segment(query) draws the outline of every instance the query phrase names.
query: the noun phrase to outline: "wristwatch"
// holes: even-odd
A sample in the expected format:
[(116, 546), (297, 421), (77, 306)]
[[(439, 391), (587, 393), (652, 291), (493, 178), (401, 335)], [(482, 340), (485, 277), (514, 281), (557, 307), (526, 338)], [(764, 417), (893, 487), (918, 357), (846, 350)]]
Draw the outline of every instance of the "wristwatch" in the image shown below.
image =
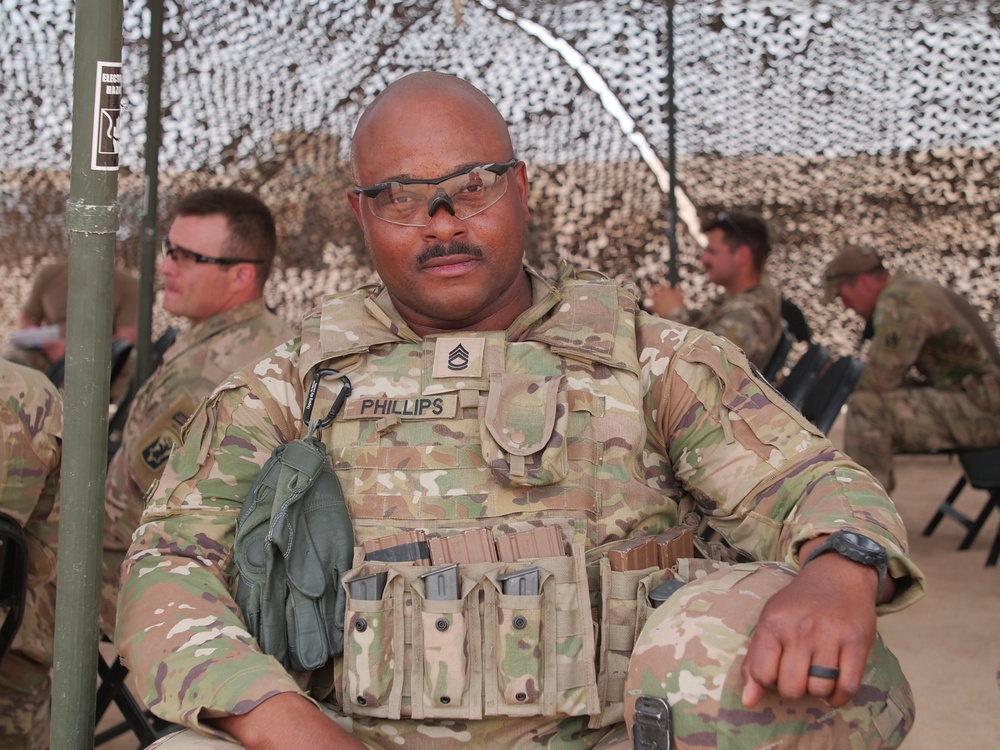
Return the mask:
[(803, 567), (816, 557), (828, 552), (835, 552), (852, 561), (875, 569), (878, 575), (877, 601), (881, 596), (887, 570), (888, 556), (884, 547), (873, 540), (856, 532), (848, 530), (840, 530), (831, 534), (807, 556), (801, 567)]

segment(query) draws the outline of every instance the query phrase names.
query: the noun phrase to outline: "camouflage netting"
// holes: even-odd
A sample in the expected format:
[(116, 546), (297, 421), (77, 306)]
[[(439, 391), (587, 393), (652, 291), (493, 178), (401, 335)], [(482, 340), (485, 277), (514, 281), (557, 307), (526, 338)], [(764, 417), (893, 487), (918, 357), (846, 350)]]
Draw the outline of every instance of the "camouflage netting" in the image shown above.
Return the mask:
[[(314, 0), (241, 3), (166, 2), (161, 215), (177, 195), (205, 185), (232, 185), (258, 191), (278, 215), (283, 257), (267, 296), (289, 320), (299, 317), (323, 293), (372, 279), (372, 271), (343, 195), (350, 183), (345, 158), (358, 113), (386, 83), (410, 71), (429, 68), (456, 73), (488, 92), (507, 118), (533, 181), (530, 260), (548, 269), (564, 258), (648, 285), (663, 279), (668, 249), (662, 167), (667, 162), (666, 91), (666, 7), (663, 0)], [(677, 183), (703, 217), (725, 207), (757, 210), (771, 222), (776, 245), (770, 266), (785, 295), (802, 306), (822, 341), (843, 352), (854, 346), (860, 326), (853, 316), (819, 302), (819, 278), (826, 260), (845, 242), (869, 243), (885, 254), (888, 264), (951, 283), (1000, 323), (1000, 1), (838, 0), (691, 0), (675, 5)], [(38, 264), (67, 253), (64, 212), (69, 184), (73, 23), (71, 0), (31, 3), (0, 0), (0, 265), (0, 335), (9, 332)], [(136, 268), (142, 185), (148, 21), (143, 2), (126, 3), (120, 197), (124, 215), (118, 243), (125, 267)], [(695, 305), (709, 292), (699, 271), (697, 241), (682, 221), (679, 233), (682, 284)]]

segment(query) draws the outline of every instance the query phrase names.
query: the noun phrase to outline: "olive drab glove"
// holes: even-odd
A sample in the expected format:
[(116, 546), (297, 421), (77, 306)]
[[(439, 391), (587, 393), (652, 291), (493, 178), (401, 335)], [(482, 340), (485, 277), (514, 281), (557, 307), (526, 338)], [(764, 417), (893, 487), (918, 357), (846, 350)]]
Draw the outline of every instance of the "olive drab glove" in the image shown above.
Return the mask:
[(324, 443), (311, 436), (279, 446), (269, 458), (247, 496), (236, 524), (235, 559), (240, 575), (235, 599), (262, 650), (280, 660), (287, 670), (304, 671), (316, 669), (343, 652), (343, 630), (346, 596), (340, 581), (352, 565), (354, 541), (353, 529), (340, 484), (331, 468)]

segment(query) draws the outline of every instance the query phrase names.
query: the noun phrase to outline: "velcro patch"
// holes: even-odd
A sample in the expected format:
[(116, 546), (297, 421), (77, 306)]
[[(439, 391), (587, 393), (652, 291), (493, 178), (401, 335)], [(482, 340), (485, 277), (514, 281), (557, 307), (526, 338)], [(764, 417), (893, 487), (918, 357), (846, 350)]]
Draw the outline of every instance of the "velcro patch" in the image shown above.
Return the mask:
[(401, 419), (447, 419), (454, 418), (457, 412), (458, 404), (458, 394), (441, 395), (411, 398), (369, 397), (354, 399), (347, 402), (343, 414), (345, 419), (379, 419), (389, 416), (395, 416)]
[(173, 447), (181, 442), (181, 430), (197, 406), (197, 402), (190, 396), (184, 395), (176, 400), (151, 424), (140, 434), (129, 457), (130, 466), (133, 474), (140, 486), (146, 488), (155, 480), (159, 478)]
[(478, 378), (482, 375), (486, 339), (481, 337), (464, 337), (446, 336), (436, 339), (435, 346), (433, 373), (434, 378)]

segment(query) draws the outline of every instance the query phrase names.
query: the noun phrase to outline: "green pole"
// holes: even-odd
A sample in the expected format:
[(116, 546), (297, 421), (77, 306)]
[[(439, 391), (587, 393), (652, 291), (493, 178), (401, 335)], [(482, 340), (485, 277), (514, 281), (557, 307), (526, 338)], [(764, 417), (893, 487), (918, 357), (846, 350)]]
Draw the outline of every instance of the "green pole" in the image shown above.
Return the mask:
[(675, 114), (676, 110), (675, 95), (674, 46), (674, 0), (670, 0), (668, 8), (666, 48), (667, 66), (667, 115), (668, 139), (668, 168), (670, 189), (668, 196), (668, 240), (669, 244), (668, 275), (670, 286), (676, 286), (679, 282), (679, 274), (677, 262), (679, 251), (677, 239), (677, 224), (678, 212), (676, 188)]
[(68, 297), (68, 312), (58, 577), (51, 749), (93, 748), (99, 627), (98, 622), (107, 437), (107, 408), (109, 396), (112, 285), (116, 234), (121, 213), (117, 203), (123, 6), (121, 0), (80, 0), (76, 3), (71, 185), (66, 217), (69, 240), (69, 272), (72, 280)]
[(158, 243), (158, 159), (161, 137), (160, 110), (163, 63), (163, 0), (149, 0), (148, 5), (151, 20), (148, 53), (149, 58), (145, 156), (145, 187), (141, 234), (140, 263), (140, 286), (136, 370), (135, 379), (138, 387), (150, 376), (152, 353), (152, 312), (154, 293), (155, 261)]

